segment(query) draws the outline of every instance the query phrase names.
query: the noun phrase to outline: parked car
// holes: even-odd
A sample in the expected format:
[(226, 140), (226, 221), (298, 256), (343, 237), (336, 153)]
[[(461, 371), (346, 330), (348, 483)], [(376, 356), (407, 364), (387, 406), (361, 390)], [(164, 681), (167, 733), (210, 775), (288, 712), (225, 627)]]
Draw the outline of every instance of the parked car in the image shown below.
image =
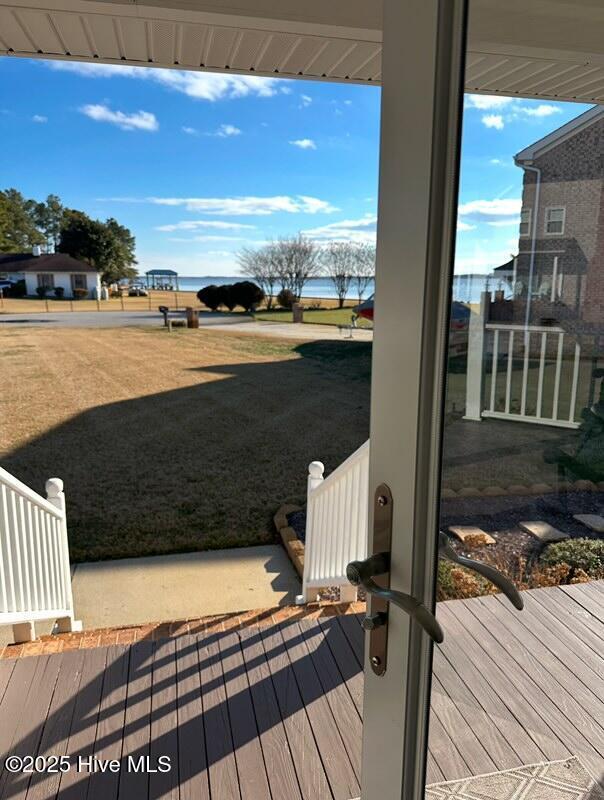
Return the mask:
[(16, 282), (6, 279), (2, 279), (0, 282), (0, 290), (5, 294), (11, 291), (15, 286)]
[(148, 291), (146, 287), (142, 286), (137, 286), (135, 285), (130, 287), (128, 292), (128, 296), (133, 297), (148, 297)]

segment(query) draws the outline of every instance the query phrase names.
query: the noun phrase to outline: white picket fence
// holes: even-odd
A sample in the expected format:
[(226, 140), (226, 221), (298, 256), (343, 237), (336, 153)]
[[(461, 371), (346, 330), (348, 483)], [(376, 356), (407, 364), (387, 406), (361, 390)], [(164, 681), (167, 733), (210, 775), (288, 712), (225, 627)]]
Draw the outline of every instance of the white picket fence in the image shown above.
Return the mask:
[(326, 478), (323, 478), (324, 465), (317, 461), (310, 463), (308, 480), (303, 588), (297, 602), (302, 603), (314, 600), (320, 588), (339, 586), (341, 600), (346, 601), (356, 600), (356, 588), (350, 585), (346, 578), (346, 566), (352, 560), (365, 558), (367, 554), (369, 439)]
[(56, 620), (59, 632), (63, 632), (81, 629), (81, 623), (75, 621), (74, 616), (63, 482), (55, 477), (46, 482), (47, 499), (43, 498), (4, 469), (0, 468), (0, 625), (12, 625), (15, 641), (29, 641), (35, 637), (34, 622), (44, 620)]
[[(577, 403), (581, 361), (581, 346), (573, 337), (560, 327), (486, 322), (490, 298), (489, 293), (484, 293), (478, 313), (472, 313), (470, 320), (466, 393), (466, 419), (479, 420), (486, 417), (574, 429), (579, 427)], [(514, 369), (520, 362), (522, 370)], [(486, 371), (487, 362), (490, 366), (490, 373)]]

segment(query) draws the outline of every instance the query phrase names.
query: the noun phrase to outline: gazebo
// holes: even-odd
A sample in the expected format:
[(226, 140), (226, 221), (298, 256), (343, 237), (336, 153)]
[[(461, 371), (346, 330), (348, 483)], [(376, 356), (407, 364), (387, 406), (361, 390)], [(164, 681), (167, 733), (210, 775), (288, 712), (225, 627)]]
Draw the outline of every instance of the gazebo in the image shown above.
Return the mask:
[(153, 289), (170, 290), (174, 290), (178, 291), (179, 287), (178, 282), (178, 274), (176, 271), (168, 269), (155, 269), (145, 272), (147, 287)]

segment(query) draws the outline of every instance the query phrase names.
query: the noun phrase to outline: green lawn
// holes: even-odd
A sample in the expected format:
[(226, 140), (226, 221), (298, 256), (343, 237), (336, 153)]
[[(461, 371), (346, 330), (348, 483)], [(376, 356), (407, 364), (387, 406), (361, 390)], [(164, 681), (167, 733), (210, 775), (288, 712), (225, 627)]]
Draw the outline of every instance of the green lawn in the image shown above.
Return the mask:
[[(334, 308), (328, 309), (304, 310), (304, 322), (307, 323), (331, 325), (351, 325), (352, 307), (348, 306), (341, 309)], [(280, 310), (262, 311), (255, 314), (256, 320), (279, 322), (292, 322), (292, 311)], [(359, 322), (359, 327), (371, 327), (370, 323), (363, 320)]]

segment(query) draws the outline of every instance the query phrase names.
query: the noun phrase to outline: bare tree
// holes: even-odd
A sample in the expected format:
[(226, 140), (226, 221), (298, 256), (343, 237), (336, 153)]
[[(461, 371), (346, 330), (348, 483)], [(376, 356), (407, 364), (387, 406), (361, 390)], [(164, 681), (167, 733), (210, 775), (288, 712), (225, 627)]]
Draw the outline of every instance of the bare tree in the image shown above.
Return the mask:
[(351, 282), (356, 261), (356, 252), (357, 246), (349, 242), (331, 242), (321, 251), (321, 260), (324, 272), (333, 284), (338, 300), (339, 308), (343, 307)]
[(258, 249), (244, 247), (236, 254), (240, 269), (240, 274), (255, 280), (264, 292), (267, 304), (267, 309), (271, 310), (275, 287), (279, 281), (278, 263), (275, 257), (275, 247), (272, 243)]
[(296, 236), (283, 238), (272, 244), (273, 256), (276, 266), (279, 281), (283, 289), (289, 289), (298, 301), (300, 298), (304, 287), (312, 277), (318, 276), (321, 271), (318, 246), (313, 242), (299, 234)]
[(363, 296), (368, 286), (375, 277), (376, 249), (374, 245), (366, 244), (358, 244), (354, 246), (354, 256), (352, 270), (352, 282), (356, 289), (360, 304), (363, 300)]

